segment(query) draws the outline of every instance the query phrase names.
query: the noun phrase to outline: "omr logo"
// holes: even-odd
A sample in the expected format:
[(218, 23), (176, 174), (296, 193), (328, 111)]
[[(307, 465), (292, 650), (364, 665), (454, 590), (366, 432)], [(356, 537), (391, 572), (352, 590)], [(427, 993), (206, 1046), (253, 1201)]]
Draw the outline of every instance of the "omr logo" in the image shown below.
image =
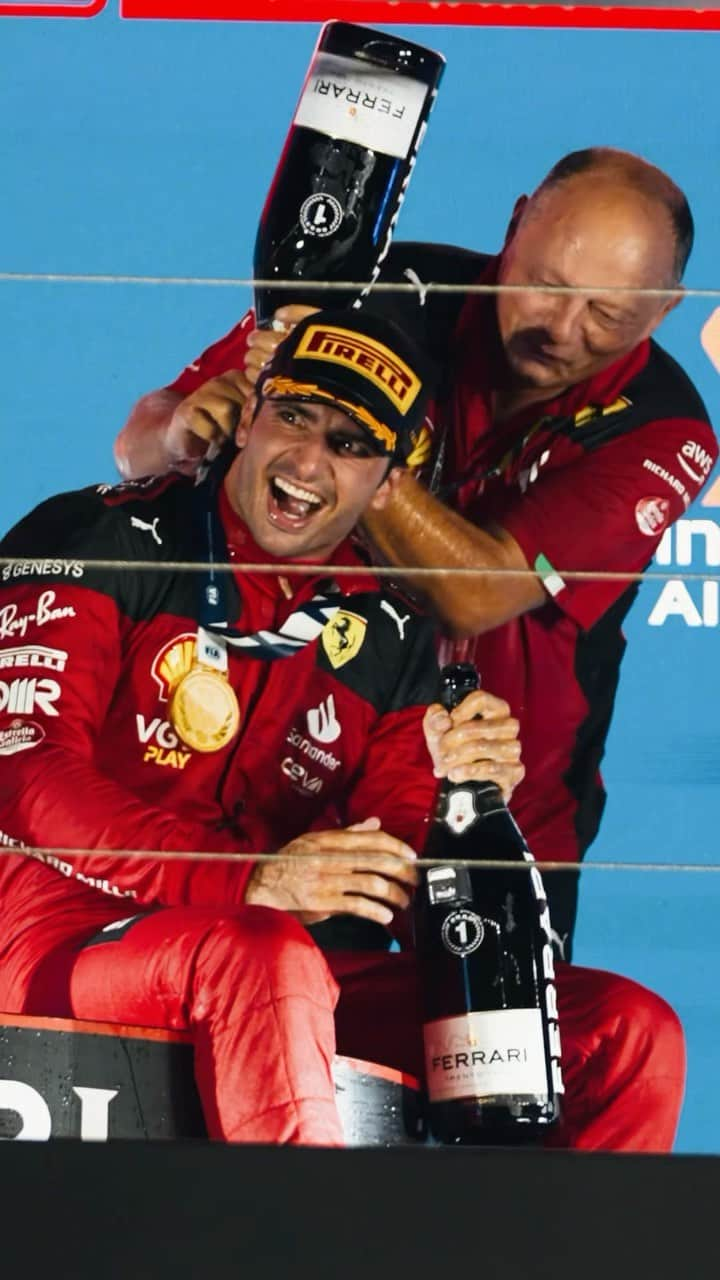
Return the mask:
[(71, 17), (83, 18), (94, 17), (107, 7), (107, 0), (68, 0), (64, 3), (60, 3), (55, 0), (49, 0), (45, 3), (40, 0), (28, 0), (28, 2), (0, 3), (0, 16), (27, 17)]

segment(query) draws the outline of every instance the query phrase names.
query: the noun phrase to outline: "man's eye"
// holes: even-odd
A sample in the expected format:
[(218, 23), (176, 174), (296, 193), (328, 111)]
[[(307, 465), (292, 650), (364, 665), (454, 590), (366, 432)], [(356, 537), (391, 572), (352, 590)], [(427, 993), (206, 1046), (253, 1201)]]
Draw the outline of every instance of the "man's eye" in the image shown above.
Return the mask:
[(591, 308), (595, 317), (604, 325), (609, 327), (618, 325), (621, 321), (621, 317), (615, 314), (608, 312), (595, 304), (591, 304)]
[(343, 434), (335, 434), (330, 437), (330, 444), (334, 451), (340, 454), (348, 454), (354, 457), (366, 458), (372, 456), (372, 451), (366, 442), (361, 438)]
[(294, 426), (298, 421), (298, 415), (294, 410), (288, 409), (279, 409), (278, 414), (281, 421)]

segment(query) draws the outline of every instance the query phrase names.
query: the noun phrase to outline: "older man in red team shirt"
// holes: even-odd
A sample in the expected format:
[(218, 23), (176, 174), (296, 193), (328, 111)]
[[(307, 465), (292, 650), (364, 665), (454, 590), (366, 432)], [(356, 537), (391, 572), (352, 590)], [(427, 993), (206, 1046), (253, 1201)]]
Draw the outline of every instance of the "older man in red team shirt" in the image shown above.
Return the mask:
[[(392, 248), (381, 279), (471, 282), (516, 286), (497, 295), (428, 295), (420, 306), (405, 294), (371, 301), (423, 339), (445, 372), (432, 414), (436, 444), (430, 487), (408, 472), (385, 509), (366, 521), (382, 557), (401, 567), (477, 568), (478, 577), (444, 576), (418, 581), (449, 634), (446, 648), (477, 662), (485, 684), (508, 701), (521, 726), (527, 773), (512, 808), (539, 860), (580, 860), (597, 832), (605, 797), (599, 772), (624, 648), (621, 624), (638, 588), (626, 580), (582, 580), (568, 576), (577, 570), (637, 574), (647, 566), (664, 531), (697, 496), (718, 455), (703, 403), (685, 373), (650, 337), (678, 299), (677, 290), (692, 244), (693, 224), (686, 198), (666, 174), (638, 157), (604, 147), (574, 153), (559, 162), (533, 195), (517, 202), (501, 255), (493, 258), (440, 246), (398, 244)], [(117, 462), (127, 476), (169, 467), (192, 468), (211, 443), (231, 431), (244, 397), (279, 335), (256, 332), (252, 313), (182, 373), (173, 386), (146, 396), (137, 404), (116, 443)], [(557, 941), (568, 957), (576, 912), (577, 876), (569, 873), (547, 877)], [(293, 324), (305, 311), (296, 306), (277, 313), (283, 323)], [(558, 286), (583, 292), (548, 292)]]

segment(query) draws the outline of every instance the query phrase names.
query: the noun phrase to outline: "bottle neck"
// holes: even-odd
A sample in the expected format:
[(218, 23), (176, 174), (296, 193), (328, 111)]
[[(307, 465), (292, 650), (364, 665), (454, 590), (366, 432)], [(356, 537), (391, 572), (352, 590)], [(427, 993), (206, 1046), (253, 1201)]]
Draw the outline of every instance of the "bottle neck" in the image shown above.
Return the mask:
[(500, 789), (494, 782), (471, 780), (455, 784), (446, 779), (442, 785), (440, 795), (446, 802), (447, 809), (451, 810), (455, 809), (460, 816), (471, 805), (475, 817), (484, 818), (496, 813), (505, 813), (507, 809)]

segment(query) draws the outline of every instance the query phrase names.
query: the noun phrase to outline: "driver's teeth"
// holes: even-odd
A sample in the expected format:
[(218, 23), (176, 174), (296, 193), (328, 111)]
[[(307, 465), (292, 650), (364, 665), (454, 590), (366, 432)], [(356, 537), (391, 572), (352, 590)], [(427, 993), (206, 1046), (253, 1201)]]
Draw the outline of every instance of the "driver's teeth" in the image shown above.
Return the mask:
[(274, 478), (274, 484), (282, 491), (286, 493), (290, 496), (312, 504), (320, 504), (322, 500), (318, 495), (295, 484), (284, 478), (275, 476)]

